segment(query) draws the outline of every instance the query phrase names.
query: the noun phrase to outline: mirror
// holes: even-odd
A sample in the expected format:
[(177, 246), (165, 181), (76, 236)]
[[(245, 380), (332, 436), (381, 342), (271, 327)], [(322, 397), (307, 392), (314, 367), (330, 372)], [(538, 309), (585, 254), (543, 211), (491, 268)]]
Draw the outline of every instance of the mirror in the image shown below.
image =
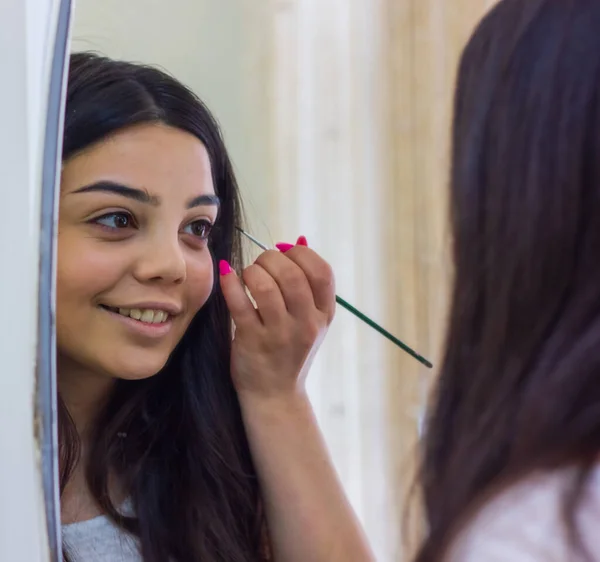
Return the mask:
[[(428, 342), (421, 340), (412, 319), (390, 313), (404, 295), (389, 281), (406, 276), (400, 269), (410, 260), (408, 255), (399, 263), (386, 257), (393, 254), (398, 220), (388, 205), (390, 196), (396, 198), (392, 184), (398, 181), (387, 142), (389, 117), (381, 103), (383, 92), (373, 86), (380, 80), (388, 81), (376, 37), (386, 15), (366, 2), (359, 9), (353, 3), (323, 2), (172, 1), (168, 3), (108, 0), (78, 0), (73, 31), (73, 51), (92, 50), (120, 59), (159, 65), (195, 90), (219, 120), (237, 175), (248, 220), (246, 230), (268, 246), (280, 241), (294, 242), (300, 234), (331, 262), (336, 274), (337, 293), (421, 353), (429, 353)], [(340, 308), (308, 378), (309, 393), (341, 480), (370, 537), (380, 561), (396, 560), (400, 509), (391, 490), (401, 477), (394, 474), (397, 465), (408, 457), (409, 443), (397, 445), (394, 426), (401, 422), (412, 443), (423, 390), (413, 383), (429, 371), (345, 310)], [(390, 399), (390, 391), (410, 395), (400, 413)], [(412, 281), (406, 281), (404, 291), (412, 290)], [(248, 245), (250, 255), (258, 255), (254, 246)]]
[(56, 562), (61, 559), (59, 502), (57, 482), (57, 465), (54, 310), (55, 198), (59, 175), (64, 97), (64, 83), (72, 3), (68, 0), (20, 1), (9, 0), (0, 6), (0, 58), (6, 86), (0, 94), (5, 112), (0, 133), (0, 161), (4, 215), (0, 228), (0, 260), (4, 263), (0, 296), (0, 306), (7, 316), (0, 333), (0, 355), (3, 365), (0, 381), (0, 413), (0, 457), (2, 461), (2, 478), (0, 484), (0, 559), (39, 562)]
[[(445, 236), (447, 137), (455, 63), (466, 36), (490, 2), (463, 0), (456, 16), (449, 15), (442, 0), (392, 0), (352, 2), (299, 0), (285, 2), (186, 0), (158, 1), (78, 0), (72, 26), (70, 51), (97, 51), (115, 58), (161, 66), (198, 93), (219, 121), (238, 179), (247, 216), (246, 230), (270, 246), (281, 240), (292, 242), (301, 234), (331, 263), (336, 274), (337, 293), (436, 364), (442, 339), (449, 275)], [(55, 183), (61, 144), (62, 110), (71, 4), (68, 0), (31, 1), (5, 0), (0, 7), (0, 57), (13, 88), (2, 89), (7, 126), (0, 130), (0, 154), (5, 186), (20, 185), (27, 189), (3, 189), (5, 208), (25, 211), (6, 213), (0, 224), (0, 259), (11, 268), (4, 276), (0, 300), (7, 317), (19, 319), (0, 328), (0, 354), (6, 367), (1, 386), (0, 453), (7, 459), (0, 484), (0, 559), (61, 560), (57, 492), (54, 302), (53, 278), (56, 213)], [(414, 451), (431, 371), (341, 308), (307, 380), (309, 393), (343, 485), (365, 528), (379, 561), (405, 560), (410, 547), (400, 535), (401, 516), (414, 465)]]

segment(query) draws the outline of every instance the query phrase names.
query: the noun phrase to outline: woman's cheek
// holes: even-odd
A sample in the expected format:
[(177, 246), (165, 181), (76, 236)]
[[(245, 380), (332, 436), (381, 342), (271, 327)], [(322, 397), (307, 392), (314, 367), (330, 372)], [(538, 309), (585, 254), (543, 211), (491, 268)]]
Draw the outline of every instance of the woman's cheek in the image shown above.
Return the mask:
[(90, 298), (96, 294), (110, 289), (124, 277), (127, 271), (128, 257), (121, 252), (102, 250), (85, 245), (75, 245), (63, 244), (59, 243), (57, 265), (57, 287), (68, 293), (72, 291), (76, 294), (83, 292)]
[(188, 263), (188, 274), (186, 279), (189, 308), (198, 311), (207, 301), (213, 291), (214, 281), (214, 266), (212, 257), (207, 250), (200, 259), (190, 259)]

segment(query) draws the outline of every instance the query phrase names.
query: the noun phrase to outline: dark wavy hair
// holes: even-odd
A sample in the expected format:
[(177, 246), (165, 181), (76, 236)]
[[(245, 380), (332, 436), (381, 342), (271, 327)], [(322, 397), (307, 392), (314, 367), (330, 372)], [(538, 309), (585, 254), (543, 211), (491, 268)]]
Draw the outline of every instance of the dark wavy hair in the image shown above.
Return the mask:
[(600, 2), (596, 0), (501, 0), (479, 24), (462, 54), (455, 96), (450, 202), (455, 275), (444, 358), (426, 424), (420, 480), (427, 523), (426, 536), (415, 562), (443, 561), (445, 551), (464, 523), (490, 495), (535, 472), (574, 466), (572, 483), (564, 498), (564, 525), (579, 554), (585, 554), (575, 523), (576, 510), (600, 448)]
[[(235, 389), (230, 378), (231, 320), (217, 281), (211, 297), (193, 321), (162, 372), (145, 380), (117, 382), (112, 397), (98, 420), (87, 471), (87, 479), (97, 503), (119, 526), (139, 537), (144, 562), (223, 562), (255, 562), (264, 559), (264, 522), (255, 470), (252, 462)], [(241, 212), (237, 183), (217, 123), (202, 102), (178, 81), (156, 68), (113, 60), (87, 52), (71, 55), (67, 90), (63, 161), (124, 128), (144, 123), (162, 123), (193, 134), (203, 143), (209, 155), (216, 192), (221, 201), (220, 219), (210, 246), (215, 263), (224, 258), (238, 268), (241, 263), (241, 241), (235, 227), (240, 224)], [(78, 435), (65, 406), (59, 398), (60, 482), (62, 492), (78, 459)], [(109, 471), (117, 475), (128, 491), (135, 510), (135, 517), (122, 516), (110, 499), (108, 487)]]

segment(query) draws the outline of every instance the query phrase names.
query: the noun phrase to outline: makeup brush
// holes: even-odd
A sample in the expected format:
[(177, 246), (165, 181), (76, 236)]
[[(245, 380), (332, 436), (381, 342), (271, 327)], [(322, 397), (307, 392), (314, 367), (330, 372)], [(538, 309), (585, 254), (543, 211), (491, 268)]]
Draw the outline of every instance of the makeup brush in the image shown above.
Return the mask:
[[(433, 368), (433, 364), (411, 348), (353, 306), (342, 298), (336, 295), (336, 302), (341, 306), (350, 312), (404, 351), (416, 359), (428, 368)], [(236, 227), (238, 231), (263, 250), (270, 250), (267, 246), (239, 227)]]

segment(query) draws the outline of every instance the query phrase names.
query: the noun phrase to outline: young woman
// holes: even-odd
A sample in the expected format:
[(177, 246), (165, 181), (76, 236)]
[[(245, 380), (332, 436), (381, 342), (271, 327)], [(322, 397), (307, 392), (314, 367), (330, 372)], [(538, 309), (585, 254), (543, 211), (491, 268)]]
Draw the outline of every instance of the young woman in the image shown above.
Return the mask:
[(72, 55), (68, 85), (59, 217), (57, 291), (57, 354), (60, 413), (60, 451), (63, 532), (66, 556), (74, 562), (244, 562), (268, 560), (283, 562), (362, 562), (373, 558), (333, 470), (305, 392), (304, 381), (313, 356), (334, 315), (334, 283), (330, 267), (300, 238), (296, 245), (282, 244), (279, 250), (265, 252), (240, 274), (257, 305), (255, 309), (235, 271), (240, 271), (240, 207), (234, 174), (216, 123), (201, 102), (176, 80), (158, 70), (86, 54)]
[(455, 276), (445, 355), (431, 408), (425, 438), (422, 484), (428, 532), (416, 560), (420, 562), (531, 562), (600, 561), (600, 540), (597, 530), (600, 520), (600, 3), (596, 0), (505, 0), (498, 3), (478, 27), (464, 51), (460, 65), (455, 103), (450, 204), (454, 246)]

